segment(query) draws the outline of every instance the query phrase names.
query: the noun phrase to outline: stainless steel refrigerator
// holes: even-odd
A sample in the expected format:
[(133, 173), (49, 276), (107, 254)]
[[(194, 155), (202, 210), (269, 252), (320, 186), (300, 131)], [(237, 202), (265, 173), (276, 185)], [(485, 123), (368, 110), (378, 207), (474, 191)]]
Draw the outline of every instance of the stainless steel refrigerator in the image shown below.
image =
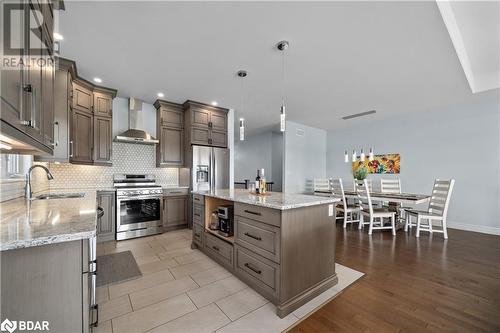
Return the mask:
[(200, 146), (193, 145), (192, 147), (191, 186), (193, 191), (212, 191), (216, 189), (229, 189), (229, 149), (212, 147)]

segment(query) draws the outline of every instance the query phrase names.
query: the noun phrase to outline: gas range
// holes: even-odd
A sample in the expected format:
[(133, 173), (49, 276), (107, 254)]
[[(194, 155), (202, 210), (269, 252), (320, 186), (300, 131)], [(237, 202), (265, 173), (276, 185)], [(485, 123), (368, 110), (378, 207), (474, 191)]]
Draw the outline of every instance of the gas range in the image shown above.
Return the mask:
[(120, 240), (145, 236), (163, 232), (163, 227), (161, 217), (161, 213), (163, 209), (163, 191), (162, 187), (156, 184), (155, 175), (139, 174), (115, 174), (113, 178), (113, 182), (116, 189), (117, 212), (116, 217), (116, 222), (117, 240)]

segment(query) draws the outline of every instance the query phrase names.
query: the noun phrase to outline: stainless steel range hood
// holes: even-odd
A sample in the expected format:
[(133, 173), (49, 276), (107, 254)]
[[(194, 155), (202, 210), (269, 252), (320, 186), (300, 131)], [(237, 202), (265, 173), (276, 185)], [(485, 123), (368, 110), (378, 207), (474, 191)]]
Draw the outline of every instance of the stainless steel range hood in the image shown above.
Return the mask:
[(129, 98), (129, 129), (126, 131), (115, 137), (114, 141), (118, 142), (122, 142), (142, 144), (156, 144), (160, 141), (156, 139), (144, 130), (144, 124), (143, 120), (144, 114), (142, 108), (143, 101), (135, 98)]

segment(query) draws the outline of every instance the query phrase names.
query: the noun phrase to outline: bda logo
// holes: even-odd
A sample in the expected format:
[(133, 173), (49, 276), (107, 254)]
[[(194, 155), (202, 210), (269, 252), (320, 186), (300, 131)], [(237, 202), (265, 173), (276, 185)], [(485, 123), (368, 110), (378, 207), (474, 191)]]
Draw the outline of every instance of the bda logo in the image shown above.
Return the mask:
[(17, 322), (15, 321), (10, 321), (9, 319), (5, 319), (0, 325), (0, 330), (3, 331), (7, 331), (11, 333), (15, 331), (17, 327)]

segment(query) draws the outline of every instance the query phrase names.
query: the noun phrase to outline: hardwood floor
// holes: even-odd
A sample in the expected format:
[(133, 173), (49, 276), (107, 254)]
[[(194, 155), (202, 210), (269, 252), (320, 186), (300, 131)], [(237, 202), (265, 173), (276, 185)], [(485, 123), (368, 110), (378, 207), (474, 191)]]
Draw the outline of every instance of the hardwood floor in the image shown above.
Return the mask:
[(339, 223), (337, 230), (337, 262), (367, 274), (356, 283), (297, 326), (290, 332), (443, 332), (447, 331), (466, 332), (500, 332), (500, 236), (496, 236), (449, 229), (449, 239), (445, 242), (441, 233), (431, 236), (425, 232), (418, 240), (414, 235), (415, 228), (410, 234), (400, 230), (393, 239), (390, 232), (375, 232), (370, 238), (365, 231), (357, 231), (357, 225), (349, 226), (345, 231)]

